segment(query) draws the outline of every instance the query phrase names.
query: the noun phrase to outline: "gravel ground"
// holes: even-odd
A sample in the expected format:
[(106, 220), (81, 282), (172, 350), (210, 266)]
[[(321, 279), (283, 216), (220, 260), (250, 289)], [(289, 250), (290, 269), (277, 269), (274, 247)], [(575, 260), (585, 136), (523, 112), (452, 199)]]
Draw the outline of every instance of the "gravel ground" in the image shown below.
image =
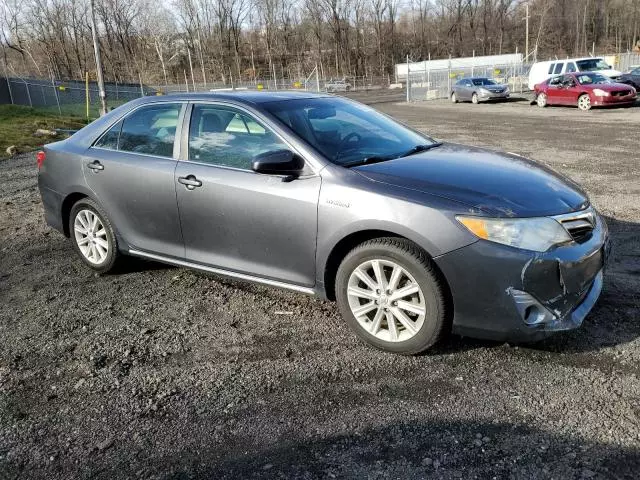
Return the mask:
[(637, 478), (640, 467), (640, 159), (637, 133), (640, 108), (582, 113), (575, 109), (530, 107), (526, 102), (471, 106), (438, 102), (418, 105), (379, 103), (375, 106), (439, 139), (484, 145), (528, 155), (561, 171), (585, 186), (596, 206), (608, 217), (615, 248), (600, 301), (579, 331), (561, 334), (539, 344), (515, 346), (454, 337), (426, 356), (402, 357), (378, 352), (356, 341), (330, 303), (295, 294), (131, 259), (123, 273), (98, 277), (82, 265), (65, 238), (45, 226), (36, 185), (35, 159), (30, 155), (0, 162), (0, 478), (81, 478), (446, 478)]

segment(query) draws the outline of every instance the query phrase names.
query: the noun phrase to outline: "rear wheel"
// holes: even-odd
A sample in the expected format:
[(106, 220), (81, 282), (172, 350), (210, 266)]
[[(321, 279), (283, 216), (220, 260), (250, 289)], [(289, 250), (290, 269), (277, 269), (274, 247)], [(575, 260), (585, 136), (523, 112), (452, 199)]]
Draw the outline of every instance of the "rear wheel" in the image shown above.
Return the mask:
[(382, 350), (403, 354), (415, 354), (428, 349), (443, 337), (449, 330), (446, 320), (443, 287), (431, 261), (424, 251), (408, 240), (395, 238), (380, 238), (363, 243), (350, 252), (339, 267), (336, 278), (336, 296), (339, 309), (349, 326), (360, 339)]
[(547, 96), (544, 92), (540, 92), (542, 93), (539, 93), (536, 99), (536, 102), (539, 107), (543, 108), (547, 106), (548, 105), (547, 100)]
[(456, 103), (458, 103), (458, 99), (455, 92), (452, 92), (451, 97), (451, 102), (455, 104)]
[(473, 93), (472, 98), (472, 102), (473, 104), (477, 104), (479, 103), (479, 99), (477, 93)]
[(579, 109), (585, 111), (589, 111), (592, 107), (589, 95), (587, 94), (583, 94), (578, 98), (578, 102), (577, 104)]
[(89, 199), (82, 199), (72, 207), (69, 219), (69, 226), (70, 236), (75, 250), (86, 265), (100, 273), (106, 273), (113, 268), (119, 256), (116, 237), (113, 229), (106, 215), (96, 203)]

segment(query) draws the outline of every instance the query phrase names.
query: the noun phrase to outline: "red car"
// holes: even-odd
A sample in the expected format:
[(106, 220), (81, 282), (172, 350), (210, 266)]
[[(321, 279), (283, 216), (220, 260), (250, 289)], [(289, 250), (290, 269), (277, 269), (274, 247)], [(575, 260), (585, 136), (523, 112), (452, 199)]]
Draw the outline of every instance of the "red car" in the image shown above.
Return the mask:
[(595, 106), (620, 105), (618, 106), (632, 105), (636, 100), (636, 90), (628, 85), (614, 82), (604, 75), (593, 72), (574, 72), (551, 78), (534, 86), (537, 105), (543, 107), (550, 105), (577, 105), (580, 110), (588, 110)]

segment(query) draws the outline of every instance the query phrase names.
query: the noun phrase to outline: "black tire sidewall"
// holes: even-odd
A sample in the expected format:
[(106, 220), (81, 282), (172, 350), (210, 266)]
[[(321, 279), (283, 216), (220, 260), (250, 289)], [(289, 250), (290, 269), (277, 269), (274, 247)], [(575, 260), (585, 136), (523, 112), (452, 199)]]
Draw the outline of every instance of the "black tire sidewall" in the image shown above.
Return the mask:
[[(360, 339), (382, 350), (408, 355), (419, 353), (427, 349), (437, 342), (442, 335), (445, 324), (444, 302), (442, 292), (435, 275), (422, 263), (418, 257), (394, 245), (377, 246), (365, 243), (348, 254), (343, 261), (338, 270), (335, 283), (336, 295), (339, 310), (349, 326)], [(424, 323), (419, 332), (411, 338), (402, 342), (388, 342), (381, 340), (367, 332), (363, 329), (351, 311), (346, 293), (349, 277), (355, 268), (364, 262), (373, 259), (390, 260), (400, 265), (410, 273), (420, 286), (425, 301), (426, 311)]]
[[(87, 198), (75, 202), (70, 212), (69, 219), (69, 226), (70, 238), (74, 249), (84, 264), (99, 273), (105, 273), (112, 269), (118, 256), (118, 245), (114, 230), (111, 223), (106, 215), (96, 202)], [(94, 264), (88, 261), (80, 250), (75, 237), (74, 226), (75, 218), (80, 210), (89, 210), (98, 216), (106, 231), (109, 248), (106, 259), (101, 264)]]

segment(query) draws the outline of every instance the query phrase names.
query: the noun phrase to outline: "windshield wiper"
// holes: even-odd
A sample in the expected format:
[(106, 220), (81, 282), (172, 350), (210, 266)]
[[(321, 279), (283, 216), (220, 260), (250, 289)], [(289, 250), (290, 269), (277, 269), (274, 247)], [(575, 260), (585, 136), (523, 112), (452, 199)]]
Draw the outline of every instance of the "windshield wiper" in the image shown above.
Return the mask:
[(387, 161), (398, 157), (394, 156), (370, 156), (372, 157), (367, 157), (359, 160), (343, 164), (341, 165), (347, 168), (369, 164), (377, 163)]
[(351, 167), (382, 162), (394, 159), (406, 157), (414, 154), (432, 149), (441, 146), (443, 142), (435, 142), (431, 144), (423, 144), (417, 145), (413, 147), (409, 150), (402, 153), (398, 155), (378, 156), (372, 156), (361, 159), (353, 162), (342, 164), (343, 167), (349, 168)]
[(401, 158), (409, 156), (418, 153), (422, 152), (441, 146), (443, 142), (437, 142), (430, 144), (423, 144), (417, 145), (405, 152), (395, 158)]

